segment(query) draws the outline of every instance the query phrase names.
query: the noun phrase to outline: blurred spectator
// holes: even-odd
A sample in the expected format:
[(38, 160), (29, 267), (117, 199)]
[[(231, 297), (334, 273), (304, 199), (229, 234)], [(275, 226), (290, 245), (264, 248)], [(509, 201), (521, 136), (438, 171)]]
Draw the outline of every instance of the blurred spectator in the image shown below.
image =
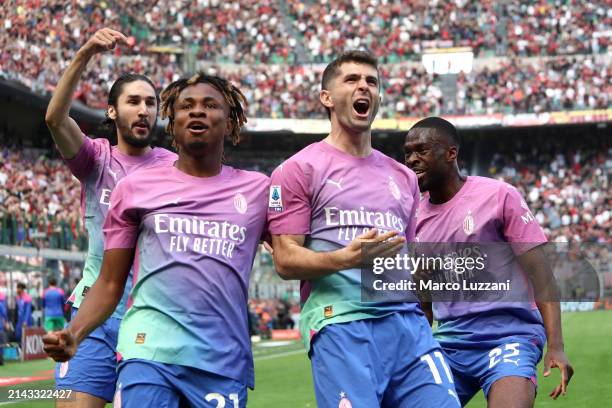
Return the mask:
[(256, 334), (262, 336), (262, 338), (270, 338), (272, 329), (294, 329), (295, 323), (291, 316), (299, 306), (295, 303), (286, 300), (278, 299), (249, 299), (249, 313), (251, 324), (251, 328), (252, 334)]
[(65, 298), (64, 291), (56, 286), (58, 281), (52, 277), (48, 279), (48, 287), (44, 290), (42, 295), (44, 311), (44, 329), (49, 332), (61, 330), (64, 328), (65, 321), (64, 316), (64, 308)]
[[(437, 78), (418, 68), (394, 64), (421, 55), (424, 48), (469, 46), (479, 58), (494, 54), (524, 57), (541, 55), (606, 54), (612, 35), (612, 10), (603, 3), (548, 1), (540, 0), (530, 4), (516, 0), (504, 2), (462, 0), (453, 2), (381, 0), (328, 0), (310, 4), (295, 0), (283, 2), (277, 0), (228, 2), (216, 0), (94, 2), (90, 1), (19, 0), (1, 4), (3, 30), (0, 36), (0, 76), (18, 81), (40, 93), (51, 92), (83, 39), (107, 25), (128, 35), (129, 46), (116, 47), (113, 56), (97, 56), (74, 94), (77, 99), (93, 108), (104, 108), (112, 78), (127, 70), (148, 75), (160, 89), (183, 74), (183, 68), (193, 72), (195, 62), (239, 64), (212, 68), (221, 75), (228, 76), (245, 90), (250, 104), (249, 116), (269, 118), (326, 118), (318, 100), (320, 69), (309, 64), (326, 62), (346, 48), (366, 48), (372, 50), (384, 64), (381, 69), (385, 98), (381, 108), (381, 118), (440, 114), (442, 94)], [(538, 112), (548, 109), (563, 110), (609, 106), (609, 92), (596, 92), (600, 86), (610, 87), (610, 62), (596, 63), (592, 59), (560, 59), (535, 66), (515, 60), (494, 71), (485, 69), (460, 78), (457, 113), (512, 111), (517, 112)], [(569, 79), (562, 75), (566, 69), (570, 75)]]
[(64, 163), (59, 160), (50, 160), (26, 150), (18, 151), (5, 149), (0, 154), (0, 206), (0, 223), (2, 227), (2, 236), (0, 236), (0, 243), (4, 244), (35, 247), (48, 247), (72, 250), (86, 250), (86, 235), (80, 214), (80, 185), (72, 176)]
[(0, 292), (0, 366), (4, 364), (4, 358), (3, 360), (4, 350), (4, 346), (7, 342), (7, 332), (9, 327), (8, 312), (8, 307), (5, 294), (2, 292)]
[(609, 62), (597, 62), (592, 58), (559, 58), (555, 59), (527, 62), (516, 59), (502, 63), (499, 68), (492, 70), (486, 68), (481, 71), (466, 75), (462, 73), (459, 75), (457, 101), (458, 113), (469, 114), (511, 113), (532, 112), (537, 113), (585, 109), (607, 109), (611, 106), (612, 82), (612, 69)]
[(551, 242), (580, 242), (604, 244), (612, 244), (612, 187), (609, 183), (612, 172), (612, 149), (606, 141), (589, 141), (587, 136), (581, 140), (570, 145), (559, 140), (542, 143), (532, 140), (528, 144), (524, 144), (518, 139), (505, 143), (494, 157), (489, 170), (491, 175), (502, 179), (517, 187), (523, 196)]
[(17, 315), (17, 321), (15, 327), (16, 342), (20, 343), (21, 341), (23, 326), (30, 327), (33, 325), (32, 310), (32, 299), (26, 291), (26, 285), (20, 282), (17, 285), (15, 300)]

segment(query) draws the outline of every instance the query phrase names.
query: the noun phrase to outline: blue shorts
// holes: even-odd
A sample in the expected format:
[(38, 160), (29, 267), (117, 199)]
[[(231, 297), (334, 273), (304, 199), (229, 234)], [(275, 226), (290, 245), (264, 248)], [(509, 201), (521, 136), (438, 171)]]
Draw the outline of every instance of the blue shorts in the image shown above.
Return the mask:
[(214, 408), (218, 407), (237, 408), (245, 408), (247, 403), (247, 387), (238, 381), (192, 367), (162, 363), (139, 359), (131, 359), (120, 362), (117, 388), (113, 406), (121, 408), (141, 408), (145, 407), (176, 408), (187, 406), (194, 408)]
[(442, 345), (445, 356), (453, 372), (456, 389), (462, 405), (466, 404), (481, 388), (487, 398), (491, 387), (495, 381), (505, 377), (514, 376), (528, 378), (537, 387), (537, 365), (543, 354), (543, 344), (535, 338), (517, 337), (505, 337), (497, 340), (493, 343), (489, 341), (481, 343), (474, 343), (472, 347), (465, 344), (443, 342)]
[[(56, 364), (55, 375), (57, 389), (68, 389), (78, 392), (86, 393), (105, 400), (111, 402), (114, 394), (117, 377), (117, 356), (116, 351), (119, 327), (122, 320), (110, 317), (107, 321), (97, 328), (85, 339), (81, 343), (74, 357), (67, 362)], [(76, 315), (78, 309), (72, 308), (72, 318)]]
[(431, 329), (425, 317), (419, 313), (395, 313), (389, 316), (328, 325), (315, 335), (310, 353), (317, 406), (321, 408), (353, 407), (394, 407), (428, 407), (459, 407), (459, 401), (456, 394), (450, 369), (444, 360), (439, 344), (434, 340)]

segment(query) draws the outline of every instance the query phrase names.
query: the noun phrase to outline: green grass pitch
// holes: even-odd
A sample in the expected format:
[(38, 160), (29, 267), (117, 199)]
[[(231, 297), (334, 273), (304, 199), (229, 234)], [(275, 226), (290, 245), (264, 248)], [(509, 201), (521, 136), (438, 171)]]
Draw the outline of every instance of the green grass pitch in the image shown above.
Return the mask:
[[(576, 312), (563, 314), (564, 331), (566, 351), (576, 371), (566, 395), (555, 402), (547, 395), (559, 381), (558, 371), (554, 371), (550, 378), (541, 377), (543, 368), (539, 367), (539, 391), (535, 407), (565, 408), (596, 408), (610, 406), (612, 399), (612, 370), (609, 365), (612, 361), (612, 312), (598, 311), (596, 312)], [(256, 379), (256, 390), (249, 393), (248, 408), (316, 408), (310, 372), (310, 364), (299, 343), (294, 343), (279, 347), (265, 347), (265, 343), (254, 347)], [(13, 363), (0, 367), (0, 377), (32, 376), (42, 371), (51, 369), (54, 365), (49, 361), (37, 361), (28, 363)], [(51, 402), (5, 402), (6, 398), (0, 406), (43, 408), (50, 408), (55, 405)], [(481, 392), (469, 403), (468, 408), (482, 408), (487, 406)], [(52, 387), (52, 381), (24, 384), (22, 388)], [(7, 395), (3, 391), (0, 395)]]

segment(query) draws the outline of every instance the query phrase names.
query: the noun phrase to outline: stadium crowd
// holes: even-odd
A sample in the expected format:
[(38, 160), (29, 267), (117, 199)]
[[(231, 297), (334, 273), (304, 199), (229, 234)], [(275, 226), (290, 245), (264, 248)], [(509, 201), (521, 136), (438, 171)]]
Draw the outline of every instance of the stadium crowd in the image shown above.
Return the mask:
[[(117, 47), (112, 55), (101, 56), (93, 61), (76, 93), (77, 99), (94, 108), (103, 108), (111, 81), (122, 72), (131, 71), (148, 75), (160, 89), (183, 74), (181, 69), (189, 58), (216, 64), (207, 68), (231, 79), (242, 86), (250, 102), (249, 115), (253, 117), (291, 118), (326, 118), (317, 99), (321, 68), (310, 64), (329, 60), (332, 50), (363, 47), (371, 49), (386, 63), (403, 61), (438, 42), (442, 45), (470, 46), (478, 56), (502, 46), (501, 55), (520, 56), (606, 53), (610, 40), (612, 12), (603, 5), (583, 2), (540, 2), (528, 6), (516, 0), (502, 3), (466, 0), (455, 2), (404, 2), (383, 0), (354, 1), (334, 0), (313, 4), (293, 0), (289, 2), (243, 0), (239, 3), (204, 0), (161, 2), (149, 0), (134, 7), (136, 0), (97, 2), (87, 1), (22, 0), (0, 4), (2, 29), (0, 37), (0, 77), (16, 80), (40, 93), (50, 93), (83, 40), (103, 26), (117, 27), (128, 36), (128, 46)], [(385, 98), (381, 110), (382, 117), (421, 116), (441, 113), (445, 102), (455, 110), (447, 113), (535, 112), (549, 109), (608, 108), (610, 92), (599, 92), (611, 83), (610, 63), (589, 57), (531, 61), (512, 59), (493, 69), (483, 69), (458, 77), (457, 101), (444, 101), (439, 78), (412, 64), (388, 64), (381, 67)], [(560, 70), (575, 74), (565, 82)]]
[(507, 113), (533, 112), (537, 113), (581, 109), (605, 109), (611, 107), (612, 81), (612, 69), (608, 63), (598, 62), (590, 57), (582, 59), (563, 57), (558, 59), (527, 62), (517, 59), (502, 63), (498, 68), (492, 69), (485, 68), (481, 71), (468, 74), (459, 73), (457, 99), (457, 113), (467, 114), (492, 113), (498, 112)]
[(0, 237), (0, 244), (41, 248), (46, 247), (74, 250), (86, 250), (86, 235), (80, 213), (80, 183), (74, 179), (66, 165), (59, 160), (49, 160), (38, 154), (24, 150), (3, 149), (0, 153), (0, 223), (2, 230)]
[(411, 2), (372, 0), (363, 2), (350, 0), (331, 0), (309, 5), (295, 0), (288, 4), (294, 27), (301, 35), (311, 58), (316, 62), (329, 62), (335, 49), (364, 47), (373, 50), (383, 62), (394, 62), (419, 56), (424, 48), (439, 46), (466, 46), (472, 48), (477, 56), (487, 54), (528, 56), (597, 53), (606, 51), (610, 41), (608, 32), (612, 19), (612, 13), (602, 4), (582, 2), (540, 1), (530, 4), (516, 0), (501, 2), (468, 0), (452, 1), (417, 1)]
[(612, 244), (612, 187), (609, 182), (612, 172), (612, 147), (605, 141), (589, 144), (583, 140), (575, 141), (570, 145), (549, 138), (546, 143), (532, 140), (528, 143), (518, 138), (507, 142), (500, 142), (489, 169), (490, 176), (498, 177), (517, 187), (525, 198), (535, 217), (545, 230), (550, 242), (580, 242), (602, 244)]

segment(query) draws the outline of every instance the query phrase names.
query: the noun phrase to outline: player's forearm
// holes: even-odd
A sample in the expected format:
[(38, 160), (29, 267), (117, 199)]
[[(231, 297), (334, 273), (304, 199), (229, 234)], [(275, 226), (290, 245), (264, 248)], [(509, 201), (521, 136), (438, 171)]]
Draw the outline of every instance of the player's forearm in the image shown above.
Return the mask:
[(545, 328), (547, 339), (549, 349), (563, 350), (563, 343), (561, 323), (560, 305), (558, 301), (558, 292), (555, 280), (551, 269), (545, 256), (542, 246), (538, 246), (526, 252), (518, 258), (519, 263), (528, 276), (533, 286), (536, 305), (541, 313)]
[(111, 316), (121, 298), (125, 285), (108, 282), (98, 279), (89, 291), (82, 304), (75, 318), (71, 323), (70, 329), (79, 343), (91, 333), (95, 328), (99, 326)]
[(124, 292), (127, 279), (133, 258), (134, 249), (112, 249), (105, 252), (100, 274), (97, 280), (87, 294), (75, 318), (69, 328), (79, 343), (91, 333), (94, 329), (100, 325), (110, 317), (117, 306)]
[(286, 280), (307, 280), (320, 278), (336, 272), (347, 267), (342, 261), (340, 250), (328, 252), (316, 252), (306, 248), (297, 245), (284, 249), (274, 249), (274, 259), (276, 268), (280, 277)]
[(83, 52), (79, 51), (68, 67), (62, 75), (58, 83), (48, 106), (45, 119), (48, 127), (59, 127), (63, 121), (67, 119), (69, 114), (73, 94), (78, 84), (78, 82), (89, 61), (91, 56)]
[(45, 117), (45, 121), (58, 148), (64, 157), (71, 158), (76, 155), (83, 142), (83, 138), (80, 130), (75, 122), (69, 117), (69, 113), (73, 96), (79, 80), (88, 63), (90, 56), (84, 52), (79, 51), (71, 63), (63, 74), (57, 86), (49, 103)]
[(542, 316), (547, 338), (548, 349), (553, 349), (563, 351), (564, 347), (562, 332), (560, 306), (559, 302), (537, 302), (538, 308)]

